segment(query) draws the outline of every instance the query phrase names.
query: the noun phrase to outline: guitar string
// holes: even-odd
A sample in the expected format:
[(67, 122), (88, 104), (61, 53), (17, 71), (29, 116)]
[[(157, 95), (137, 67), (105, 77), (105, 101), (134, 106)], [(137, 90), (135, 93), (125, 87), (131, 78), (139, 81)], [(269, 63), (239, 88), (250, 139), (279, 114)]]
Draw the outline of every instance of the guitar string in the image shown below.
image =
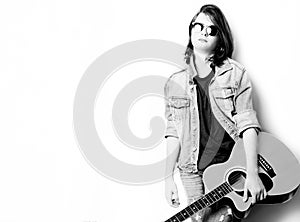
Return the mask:
[[(173, 216), (166, 221), (165, 222), (171, 221), (172, 222), (174, 218), (174, 222), (181, 221), (180, 217), (183, 217), (184, 220), (190, 217), (202, 209), (203, 209), (213, 204), (213, 202), (217, 202), (229, 193), (233, 191), (233, 190), (230, 185), (226, 182), (225, 182), (219, 186), (209, 193), (200, 198)], [(217, 200), (214, 200), (211, 196), (211, 200), (208, 198), (206, 198), (210, 196), (208, 195), (212, 193), (212, 192), (216, 192), (219, 194), (215, 196), (212, 196)], [(204, 205), (206, 207), (204, 207), (199, 203), (198, 202), (199, 205), (196, 204), (195, 203), (200, 201), (201, 200)], [(185, 217), (187, 216), (181, 213), (184, 211), (186, 211), (188, 215), (188, 217)], [(220, 193), (217, 189), (221, 190), (224, 193)], [(204, 203), (205, 197), (208, 202), (208, 205), (205, 201)], [(198, 211), (194, 212), (195, 208)], [(200, 205), (200, 209), (198, 209), (199, 206)], [(217, 196), (220, 195), (221, 195), (221, 197)], [(191, 210), (191, 212), (189, 211), (187, 210)], [(194, 207), (191, 206), (193, 205)]]
[[(217, 199), (213, 194), (213, 197), (217, 200), (215, 201), (212, 199), (214, 198), (211, 198), (213, 201), (214, 202), (216, 202), (220, 200), (228, 194), (234, 191), (232, 185), (236, 184), (238, 185), (242, 183), (242, 181), (238, 179), (242, 177), (245, 179), (247, 178), (241, 173), (239, 173), (235, 175), (228, 179), (228, 182), (223, 183), (223, 184), (218, 187), (217, 187), (213, 190), (202, 197), (200, 198), (203, 199), (205, 198), (205, 196), (209, 197), (209, 194), (212, 194), (212, 192), (219, 188), (220, 190), (220, 186), (227, 184), (232, 190), (229, 189), (229, 192), (222, 197), (222, 194), (220, 199)], [(181, 212), (185, 210), (191, 206), (192, 204), (196, 203), (199, 199), (197, 200), (181, 211), (177, 213), (180, 213), (183, 218), (186, 215), (182, 215)], [(170, 221), (171, 222), (171, 218), (175, 217), (177, 221), (179, 219), (175, 216), (176, 215), (178, 214), (175, 214), (173, 217), (169, 218), (166, 222)], [(201, 209), (200, 208), (197, 212), (200, 210), (206, 207), (202, 207), (200, 203), (200, 205)], [(195, 213), (189, 216), (189, 217), (195, 214), (196, 212)], [(205, 206), (207, 205), (204, 202)], [(187, 219), (186, 217), (184, 220)], [(218, 195), (217, 197), (219, 198)], [(208, 205), (209, 206), (212, 204)], [(260, 163), (260, 160), (259, 161)], [(208, 200), (209, 202), (209, 199)]]
[[(179, 213), (180, 213), (182, 217), (184, 217), (185, 216), (181, 214), (182, 211), (186, 210), (186, 208), (190, 208), (193, 209), (190, 206), (195, 203), (199, 200), (204, 199), (205, 196), (207, 196), (207, 197), (214, 191), (219, 188), (220, 189), (221, 189), (220, 186), (227, 184), (232, 190), (229, 189), (230, 192), (229, 192), (222, 197), (222, 195), (221, 194), (221, 198), (216, 201), (212, 201), (215, 202), (216, 202), (220, 200), (229, 193), (235, 190), (232, 187), (233, 184), (239, 184), (243, 181), (239, 180), (240, 177), (244, 177), (243, 176), (242, 174), (237, 174), (228, 179), (228, 182), (226, 182), (221, 185), (202, 197), (191, 204), (187, 207), (173, 216), (174, 217), (169, 218), (166, 222), (171, 221), (171, 218), (175, 217), (177, 221), (179, 219), (175, 216)], [(195, 212), (191, 211), (194, 213), (191, 215), (189, 215), (189, 217), (193, 215), (205, 207), (203, 207), (200, 205), (202, 208)], [(205, 206), (207, 205), (204, 202)], [(224, 188), (226, 192), (227, 192), (225, 188)], [(219, 191), (218, 193), (220, 194)], [(208, 205), (209, 206), (212, 204)], [(230, 183), (231, 182), (233, 183)]]

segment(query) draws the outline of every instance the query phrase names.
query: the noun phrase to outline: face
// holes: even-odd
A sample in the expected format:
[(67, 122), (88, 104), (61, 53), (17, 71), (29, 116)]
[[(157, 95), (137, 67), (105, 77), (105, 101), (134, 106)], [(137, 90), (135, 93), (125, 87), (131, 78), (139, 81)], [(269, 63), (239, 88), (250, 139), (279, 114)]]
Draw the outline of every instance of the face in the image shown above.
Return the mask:
[(211, 54), (212, 52), (215, 48), (217, 44), (217, 40), (218, 38), (216, 34), (216, 28), (211, 20), (208, 15), (203, 14), (205, 13), (200, 13), (196, 19), (193, 23), (193, 24), (197, 23), (201, 23), (194, 26), (191, 31), (191, 41), (194, 47), (194, 50), (197, 51), (205, 53)]

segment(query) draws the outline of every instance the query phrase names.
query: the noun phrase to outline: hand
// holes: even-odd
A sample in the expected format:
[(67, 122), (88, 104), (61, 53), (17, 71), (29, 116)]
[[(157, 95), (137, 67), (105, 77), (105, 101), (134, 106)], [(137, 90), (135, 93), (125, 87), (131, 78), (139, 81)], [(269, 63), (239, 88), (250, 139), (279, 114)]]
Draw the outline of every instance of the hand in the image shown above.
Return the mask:
[(165, 197), (169, 205), (173, 207), (178, 207), (180, 204), (179, 200), (177, 187), (173, 179), (167, 179), (165, 183)]
[(267, 196), (267, 192), (260, 178), (257, 173), (247, 173), (247, 177), (245, 182), (244, 191), (243, 201), (245, 202), (248, 201), (249, 197), (248, 195), (248, 191), (250, 191), (252, 198), (252, 199), (251, 203), (254, 204), (258, 201), (260, 201), (266, 198)]

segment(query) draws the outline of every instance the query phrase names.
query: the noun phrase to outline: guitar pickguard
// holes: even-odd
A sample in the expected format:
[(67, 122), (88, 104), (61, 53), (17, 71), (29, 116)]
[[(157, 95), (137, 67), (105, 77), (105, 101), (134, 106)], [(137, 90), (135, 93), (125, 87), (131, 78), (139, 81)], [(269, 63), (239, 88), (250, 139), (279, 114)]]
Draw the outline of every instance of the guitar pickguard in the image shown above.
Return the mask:
[[(239, 196), (243, 197), (244, 193), (244, 186), (246, 178), (246, 173), (244, 169), (241, 169), (237, 168), (235, 169), (231, 169), (229, 173), (226, 176), (226, 180), (231, 187), (232, 187), (233, 191), (239, 195)], [(272, 189), (273, 185), (273, 182), (271, 178), (267, 174), (263, 173), (259, 173), (259, 176), (266, 189), (267, 192)], [(251, 194), (249, 193), (248, 194), (251, 198)]]

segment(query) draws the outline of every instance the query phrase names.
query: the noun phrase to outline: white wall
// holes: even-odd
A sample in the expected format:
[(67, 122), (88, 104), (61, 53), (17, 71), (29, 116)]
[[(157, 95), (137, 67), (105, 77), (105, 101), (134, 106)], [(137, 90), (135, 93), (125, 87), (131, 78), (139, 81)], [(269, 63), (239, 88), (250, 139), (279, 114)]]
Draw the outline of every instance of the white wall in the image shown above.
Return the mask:
[[(235, 37), (236, 47), (235, 58), (248, 68), (255, 88), (255, 105), (264, 130), (272, 133), (282, 140), (295, 154), (299, 161), (300, 155), (298, 136), (300, 120), (299, 88), (300, 74), (298, 70), (300, 45), (299, 12), (299, 4), (297, 0), (275, 1), (239, 1), (235, 0), (217, 1), (178, 1), (164, 0), (141, 1), (135, 0), (123, 1), (119, 0), (103, 1), (90, 0), (22, 1), (13, 0), (0, 3), (0, 35), (1, 103), (0, 128), (1, 142), (0, 169), (1, 174), (0, 193), (1, 222), (36, 221), (104, 222), (109, 221), (162, 221), (175, 213), (179, 209), (171, 209), (165, 202), (162, 182), (141, 186), (133, 186), (116, 183), (98, 174), (84, 159), (77, 145), (73, 130), (72, 120), (73, 104), (76, 88), (85, 70), (96, 58), (108, 50), (123, 43), (141, 39), (163, 39), (186, 45), (187, 41), (187, 28), (190, 20), (202, 4), (210, 2), (219, 5), (230, 22)], [(296, 222), (300, 216), (299, 209), (300, 198), (298, 194), (292, 201), (286, 204), (270, 207), (264, 207), (254, 210), (247, 221)], [(183, 207), (185, 200), (180, 183), (178, 183)], [(131, 122), (133, 128), (138, 123)], [(171, 71), (175, 68), (165, 66)], [(167, 72), (160, 75), (168, 76)], [(149, 123), (143, 127), (149, 128)], [(156, 72), (155, 67), (150, 71)]]

